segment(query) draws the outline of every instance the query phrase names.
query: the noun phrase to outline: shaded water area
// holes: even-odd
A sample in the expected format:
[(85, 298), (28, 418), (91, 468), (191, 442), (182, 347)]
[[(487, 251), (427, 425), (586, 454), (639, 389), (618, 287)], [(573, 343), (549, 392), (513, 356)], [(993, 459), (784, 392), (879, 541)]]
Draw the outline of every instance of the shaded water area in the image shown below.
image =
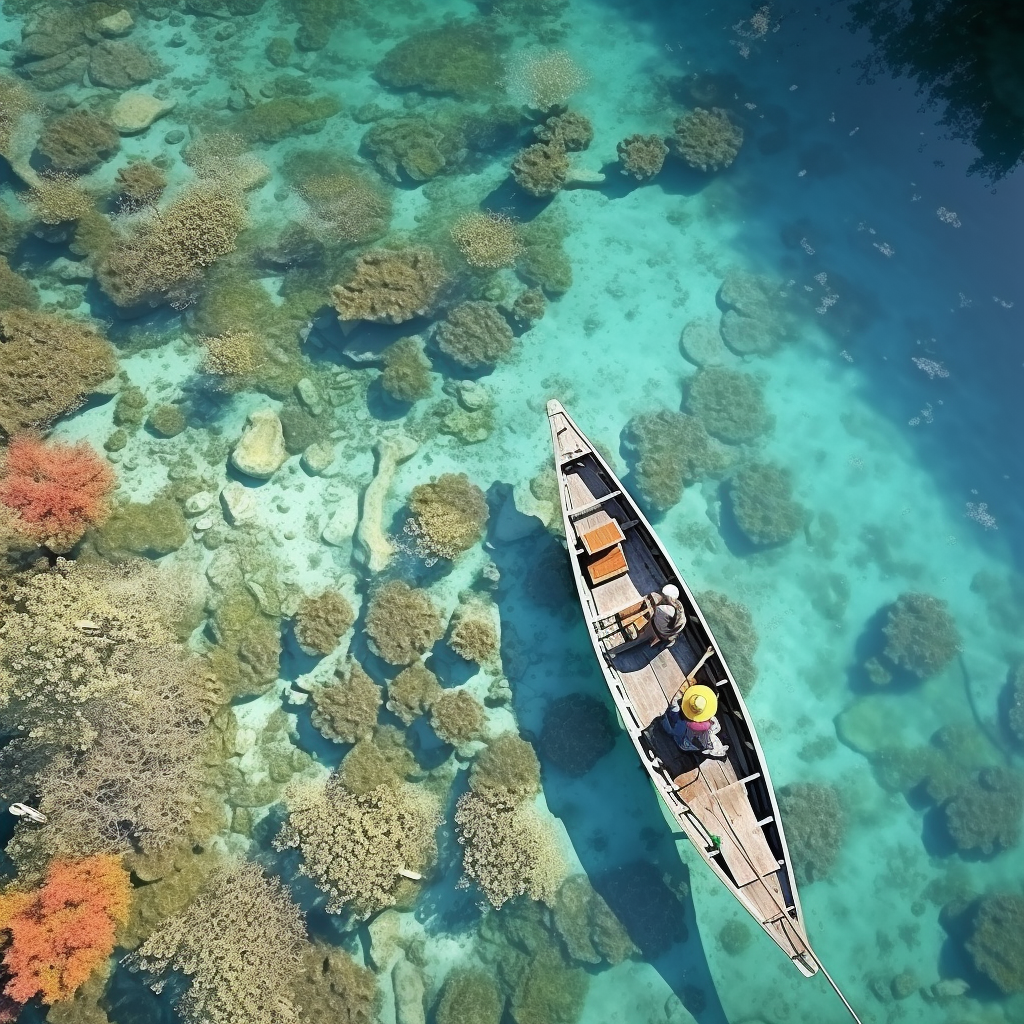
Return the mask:
[(4, 813), (0, 826), (0, 1021), (457, 1024), (816, 1024), (847, 1019), (822, 977), (803, 979), (670, 827), (610, 704), (572, 588), (555, 489), (545, 402), (558, 397), (637, 496), (700, 601), (745, 695), (778, 791), (811, 943), (866, 1024), (1001, 1024), (1024, 1020), (1024, 881), (1019, 844), (1024, 788), (1024, 504), (1020, 474), (1024, 203), (1024, 25), (996, 2), (825, 3), (813, 8), (604, 0), (140, 0), (118, 4), (4, 0), (0, 43), (0, 798), (45, 813), (43, 825)]

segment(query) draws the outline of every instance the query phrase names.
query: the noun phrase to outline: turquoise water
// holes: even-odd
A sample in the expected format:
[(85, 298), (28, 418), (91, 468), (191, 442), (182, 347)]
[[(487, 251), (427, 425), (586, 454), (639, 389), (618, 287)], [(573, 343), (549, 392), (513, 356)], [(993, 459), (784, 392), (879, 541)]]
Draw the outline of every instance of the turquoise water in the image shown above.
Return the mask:
[[(373, 970), (380, 1022), (492, 1020), (480, 1006), (455, 1017), (443, 995), (454, 970), (477, 965), (498, 981), (500, 1019), (525, 1024), (838, 1023), (845, 1013), (821, 977), (805, 981), (670, 829), (626, 739), (586, 702), (594, 723), (566, 760), (558, 700), (573, 695), (608, 703), (570, 584), (552, 496), (546, 401), (556, 396), (642, 494), (646, 485), (626, 424), (657, 410), (692, 411), (700, 361), (746, 374), (741, 411), (750, 420), (758, 390), (767, 410), (746, 441), (728, 437), (713, 409), (702, 414), (718, 459), (665, 501), (646, 483), (651, 516), (695, 593), (717, 592), (746, 607), (758, 638), (748, 699), (777, 788), (811, 781), (841, 814), (796, 801), (787, 822), (811, 944), (865, 1022), (976, 1024), (1024, 1020), (1021, 824), (1022, 742), (1010, 730), (1013, 676), (1022, 660), (1022, 497), (1019, 483), (1022, 212), (1019, 115), (971, 117), (990, 93), (1021, 110), (1012, 46), (1001, 34), (961, 89), (942, 84), (924, 26), (900, 39), (864, 5), (831, 4), (814, 10), (557, 0), (130, 4), (131, 23), (98, 24), (119, 6), (6, 2), (2, 22), (3, 101), (15, 115), (0, 178), (4, 253), (47, 311), (92, 320), (113, 345), (120, 379), (44, 429), (52, 441), (88, 441), (116, 473), (115, 516), (70, 549), (14, 544), (3, 574), (42, 572), (58, 553), (85, 561), (141, 554), (180, 574), (156, 588), (196, 591), (190, 646), (221, 683), (209, 788), (219, 811), (172, 844), (184, 894), (161, 901), (146, 890), (174, 874), (128, 849), (136, 909), (108, 965), (50, 1020), (171, 1021), (182, 975), (154, 996), (123, 957), (187, 907), (211, 858), (241, 856), (281, 879), (305, 914), (305, 932)], [(393, 910), (328, 914), (296, 851), (273, 847), (282, 823), (352, 748), (323, 738), (310, 711), (351, 655), (377, 685), (398, 675), (366, 631), (370, 598), (394, 578), (427, 590), (447, 624), (456, 607), (475, 609), (500, 635), (499, 651), (478, 667), (437, 636), (425, 659), (445, 689), (468, 693), (486, 713), (475, 734), (452, 746), (421, 717), (409, 725), (383, 705), (376, 714), (416, 755), (415, 792), (436, 797), (438, 850)], [(511, 731), (532, 742), (541, 759), (535, 825), (560, 852), (558, 879), (584, 874), (628, 932), (635, 952), (613, 965), (566, 936), (566, 894), (492, 908), (464, 873), (454, 814), (484, 743)], [(110, 232), (168, 231), (116, 177), (136, 161), (152, 161), (167, 180), (163, 211), (202, 180), (206, 222), (217, 196), (245, 209), (246, 228), (186, 280), (118, 307)], [(536, 141), (525, 66), (552, 50), (573, 87), (567, 106), (591, 121), (594, 141), (569, 157), (578, 180), (537, 198), (508, 174), (518, 151)], [(352, 280), (358, 255), (385, 247), (431, 249), (448, 282), (397, 324), (338, 320), (330, 290)], [(674, 120), (695, 107), (724, 109), (744, 137), (730, 167), (702, 172), (671, 151), (657, 176), (641, 182), (620, 172), (616, 144), (635, 133), (670, 137)], [(446, 473), (462, 473), (486, 495), (487, 529), (452, 560), (429, 552), (407, 526), (412, 489)], [(751, 462), (788, 470), (797, 519), (765, 545), (737, 511), (735, 474)], [(493, 365), (461, 366), (433, 326), (463, 301), (487, 302), (517, 336)], [(943, 651), (918, 678), (883, 631), (903, 593), (930, 594), (951, 613), (920, 644)], [(470, 268), (450, 229), (475, 209), (513, 219), (523, 250), (505, 269)], [(69, 154), (51, 127), (74, 110), (109, 119), (120, 94), (134, 89), (174, 106), (137, 134), (97, 128)], [(263, 482), (229, 462), (251, 412), (280, 413), (288, 448)], [(301, 599), (328, 590), (343, 593), (356, 619), (315, 658), (295, 640)], [(416, 402), (387, 393), (384, 348), (411, 335), (424, 339), (428, 376)], [(41, 224), (41, 194), (62, 159), (87, 190), (87, 212)], [(397, 118), (422, 118), (403, 172), (363, 140)], [(251, 360), (225, 377), (203, 338), (248, 332)], [(450, 23), (456, 34), (394, 72), (393, 47)], [(991, 896), (1009, 910), (986, 955), (975, 931)], [(547, 309), (532, 326), (512, 314), (518, 295), (543, 284)], [(352, 981), (308, 1008), (310, 1020), (340, 1020)], [(43, 776), (10, 771), (5, 798), (37, 801)], [(453, 80), (438, 71), (458, 42), (480, 58)], [(12, 846), (8, 882), (27, 891), (40, 881)], [(156, 499), (171, 503), (160, 523), (116, 511)], [(730, 305), (750, 320), (726, 347), (719, 328)], [(154, 428), (153, 411), (167, 404), (182, 412), (184, 430)], [(5, 645), (25, 610), (4, 596)], [(894, 71), (936, 79), (935, 102)], [(2, 276), (4, 309), (27, 302)], [(219, 925), (239, 949), (259, 940)], [(129, 387), (140, 389), (146, 409), (132, 417)], [(43, 1019), (36, 1000), (11, 1019)]]

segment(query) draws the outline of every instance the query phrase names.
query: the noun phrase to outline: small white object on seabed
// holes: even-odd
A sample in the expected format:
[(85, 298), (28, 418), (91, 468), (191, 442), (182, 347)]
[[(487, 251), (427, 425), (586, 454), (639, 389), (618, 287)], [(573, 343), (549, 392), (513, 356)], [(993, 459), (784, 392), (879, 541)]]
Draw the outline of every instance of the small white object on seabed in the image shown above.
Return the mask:
[(16, 817), (23, 817), (32, 822), (38, 824), (43, 824), (47, 822), (47, 816), (36, 809), (22, 803), (14, 803), (9, 806), (9, 812)]

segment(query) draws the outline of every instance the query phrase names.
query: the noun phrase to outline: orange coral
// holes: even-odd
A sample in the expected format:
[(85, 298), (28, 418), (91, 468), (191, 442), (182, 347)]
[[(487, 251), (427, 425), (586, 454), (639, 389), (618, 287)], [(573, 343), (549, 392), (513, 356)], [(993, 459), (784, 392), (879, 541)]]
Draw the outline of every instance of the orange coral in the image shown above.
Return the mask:
[(8, 933), (9, 943), (4, 953), (3, 967), (10, 977), (3, 994), (21, 1004), (38, 995), (47, 1005), (70, 997), (113, 951), (117, 926), (127, 922), (131, 897), (130, 877), (115, 856), (99, 855), (75, 861), (61, 860), (52, 863), (42, 887), (34, 892), (10, 891), (0, 894), (0, 932)]
[(57, 443), (47, 444), (30, 435), (19, 435), (11, 441), (0, 481), (0, 503), (17, 514), (15, 529), (32, 540), (46, 545), (58, 552), (68, 551), (82, 537), (88, 527), (101, 521), (107, 514), (106, 499), (115, 482), (112, 470), (85, 441), (72, 445)]

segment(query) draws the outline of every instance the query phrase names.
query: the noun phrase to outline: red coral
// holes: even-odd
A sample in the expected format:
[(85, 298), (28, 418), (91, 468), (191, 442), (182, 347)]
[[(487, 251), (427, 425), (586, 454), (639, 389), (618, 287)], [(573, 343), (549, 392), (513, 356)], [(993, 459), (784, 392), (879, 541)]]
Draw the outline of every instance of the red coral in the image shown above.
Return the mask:
[(22, 1004), (37, 995), (47, 1004), (68, 999), (113, 952), (117, 925), (127, 922), (131, 897), (130, 877), (114, 855), (98, 855), (75, 861), (55, 861), (49, 868), (44, 886), (34, 892), (9, 891), (0, 895), (0, 931), (9, 933), (9, 944), (3, 955), (3, 967), (10, 976), (3, 993), (10, 999)]
[(72, 445), (58, 443), (46, 444), (34, 436), (22, 435), (12, 439), (7, 454), (3, 477), (0, 481), (0, 503), (17, 513), (17, 529), (31, 540), (45, 544), (57, 552), (67, 551), (82, 537), (88, 527), (101, 521), (108, 512), (106, 499), (115, 482), (113, 472), (104, 460), (85, 442)]

